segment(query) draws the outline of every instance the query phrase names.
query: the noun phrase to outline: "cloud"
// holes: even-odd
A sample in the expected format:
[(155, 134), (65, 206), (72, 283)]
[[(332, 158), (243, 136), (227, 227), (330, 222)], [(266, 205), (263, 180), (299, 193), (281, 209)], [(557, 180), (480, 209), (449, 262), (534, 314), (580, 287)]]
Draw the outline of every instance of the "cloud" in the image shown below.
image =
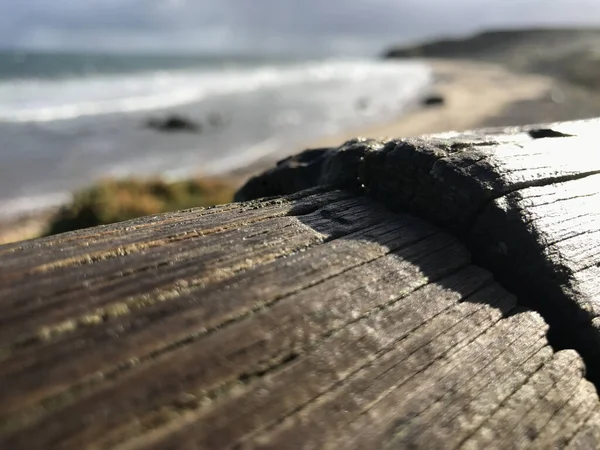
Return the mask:
[(45, 48), (73, 48), (121, 50), (149, 49), (162, 50), (176, 49), (189, 50), (257, 49), (310, 48), (376, 48), (388, 42), (417, 39), (442, 34), (461, 34), (489, 27), (566, 24), (600, 25), (600, 3), (596, 0), (299, 0), (27, 0), (12, 1), (5, 0), (0, 6), (0, 45)]

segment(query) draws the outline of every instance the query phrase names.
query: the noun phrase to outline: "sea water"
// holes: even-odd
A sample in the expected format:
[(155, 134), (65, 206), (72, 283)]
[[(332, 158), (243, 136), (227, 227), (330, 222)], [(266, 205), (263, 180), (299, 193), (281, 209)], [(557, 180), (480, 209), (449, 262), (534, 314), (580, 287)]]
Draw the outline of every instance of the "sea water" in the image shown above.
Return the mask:
[[(178, 178), (199, 174), (217, 174), (249, 164), (264, 156), (277, 156), (309, 144), (313, 140), (345, 130), (394, 119), (411, 107), (431, 82), (431, 73), (425, 65), (416, 62), (355, 59), (242, 56), (200, 56), (94, 55), (0, 52), (0, 217), (65, 202), (73, 191), (105, 177), (152, 176)], [(144, 126), (147, 119), (173, 113), (184, 116), (200, 124), (200, 132), (162, 133)]]

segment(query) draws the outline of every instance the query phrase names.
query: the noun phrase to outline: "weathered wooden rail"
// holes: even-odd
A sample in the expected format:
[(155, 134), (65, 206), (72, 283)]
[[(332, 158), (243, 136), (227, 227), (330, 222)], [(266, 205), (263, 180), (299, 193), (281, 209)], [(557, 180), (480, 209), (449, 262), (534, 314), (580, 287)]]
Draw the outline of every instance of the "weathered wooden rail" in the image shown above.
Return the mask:
[(248, 199), (267, 194), (277, 197), (162, 215), (0, 247), (0, 448), (274, 448), (597, 448), (600, 444), (600, 404), (597, 393), (598, 303), (600, 155), (594, 140), (596, 122), (553, 125), (554, 137), (548, 131), (494, 130), (417, 140), (352, 142), (336, 151), (315, 151), (282, 163), (277, 169), (251, 181), (238, 195)]

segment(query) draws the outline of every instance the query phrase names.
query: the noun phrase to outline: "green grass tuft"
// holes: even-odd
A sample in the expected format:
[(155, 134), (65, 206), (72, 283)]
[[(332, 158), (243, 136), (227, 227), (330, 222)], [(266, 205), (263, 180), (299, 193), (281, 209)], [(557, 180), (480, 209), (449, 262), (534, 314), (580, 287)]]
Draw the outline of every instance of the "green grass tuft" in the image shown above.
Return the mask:
[(225, 180), (204, 178), (173, 182), (168, 182), (158, 179), (143, 180), (135, 179), (126, 179), (120, 180), (108, 179), (75, 193), (71, 203), (61, 208), (51, 220), (45, 235), (50, 235), (105, 224), (119, 222), (143, 216), (195, 207), (203, 207), (232, 202), (235, 189), (233, 184)]

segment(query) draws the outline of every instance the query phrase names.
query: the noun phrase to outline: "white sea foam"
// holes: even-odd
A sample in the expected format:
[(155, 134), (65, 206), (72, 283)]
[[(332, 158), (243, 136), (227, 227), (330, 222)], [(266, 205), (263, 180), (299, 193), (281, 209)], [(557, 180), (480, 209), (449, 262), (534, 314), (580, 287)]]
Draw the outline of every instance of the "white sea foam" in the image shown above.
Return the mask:
[[(82, 187), (82, 180), (91, 183), (101, 177), (142, 176), (158, 175), (171, 179), (189, 176), (200, 172), (207, 175), (217, 174), (242, 167), (264, 157), (282, 157), (325, 135), (386, 120), (403, 112), (429, 85), (432, 76), (427, 66), (414, 62), (394, 62), (359, 60), (338, 60), (289, 65), (264, 65), (256, 68), (166, 71), (138, 74), (102, 76), (56, 80), (14, 80), (0, 82), (0, 124), (5, 132), (0, 138), (0, 147), (16, 165), (9, 167), (13, 181), (27, 188), (6, 184), (5, 198), (0, 195), (0, 218), (67, 202), (71, 196), (64, 189), (75, 190)], [(81, 117), (164, 109), (198, 102), (199, 108), (189, 104), (190, 115), (195, 118), (209, 110), (235, 112), (233, 119), (223, 128), (209, 128), (199, 135), (159, 135), (139, 127), (139, 118), (118, 121), (95, 119), (93, 123), (65, 120)], [(53, 155), (57, 163), (40, 177), (40, 170), (30, 170), (36, 163), (37, 148), (40, 154)], [(47, 122), (43, 127), (23, 127), (18, 123)], [(63, 167), (77, 167), (71, 172)], [(24, 194), (7, 194), (13, 190)], [(0, 193), (3, 187), (0, 176)]]
[(430, 76), (428, 70), (421, 64), (409, 62), (364, 61), (338, 60), (288, 66), (265, 66), (248, 69), (195, 70), (164, 71), (136, 74), (93, 76), (56, 80), (8, 80), (0, 83), (0, 122), (41, 122), (70, 119), (85, 116), (163, 109), (198, 102), (207, 97), (262, 89), (332, 81), (357, 82), (374, 77), (397, 76), (400, 83), (403, 78), (417, 78), (424, 82)]

